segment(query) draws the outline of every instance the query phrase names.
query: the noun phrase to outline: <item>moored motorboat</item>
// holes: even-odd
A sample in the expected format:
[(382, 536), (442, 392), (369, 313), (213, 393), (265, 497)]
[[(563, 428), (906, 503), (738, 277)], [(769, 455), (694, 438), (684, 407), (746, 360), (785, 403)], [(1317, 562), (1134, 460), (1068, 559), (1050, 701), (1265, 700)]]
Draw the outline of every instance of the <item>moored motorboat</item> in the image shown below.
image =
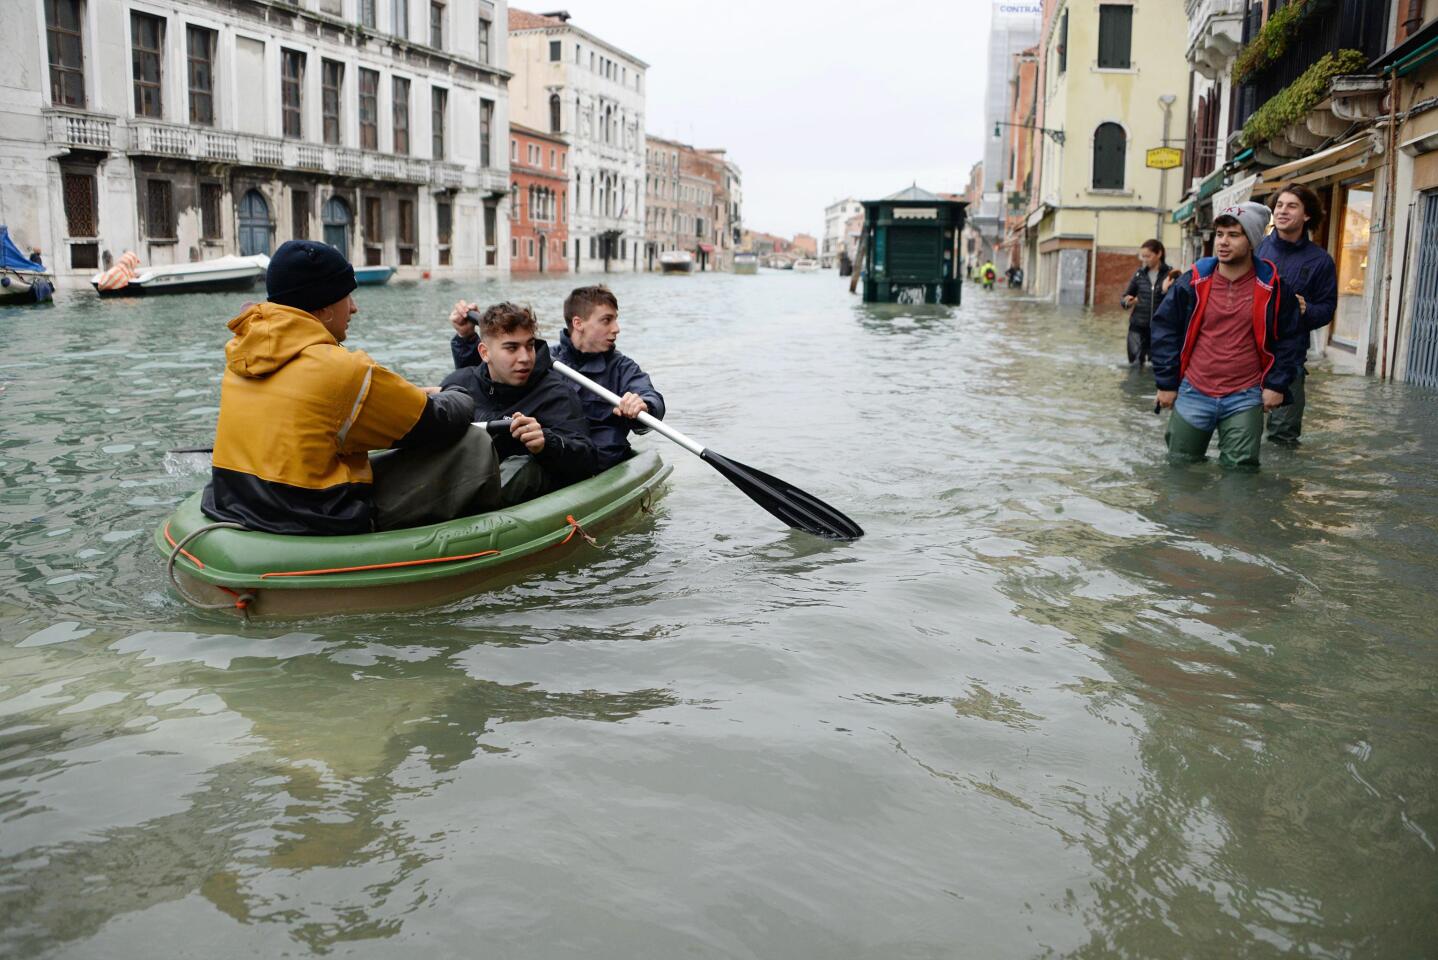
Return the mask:
[(514, 582), (585, 545), (591, 535), (616, 525), (648, 505), (671, 470), (654, 451), (647, 450), (594, 477), (513, 507), (424, 527), (350, 536), (287, 536), (215, 526), (200, 510), (201, 492), (184, 501), (155, 533), (154, 546), (168, 559), (179, 594), (191, 605), (245, 616), (296, 617), (409, 609), (446, 602)]
[(262, 254), (250, 256), (227, 256), (199, 262), (161, 266), (140, 267), (134, 253), (126, 253), (116, 266), (92, 277), (91, 283), (102, 297), (145, 295), (159, 293), (183, 293), (250, 290), (264, 276), (270, 259)]
[(749, 275), (757, 274), (758, 270), (758, 258), (756, 254), (743, 252), (734, 254), (734, 274)]
[(685, 250), (672, 250), (661, 252), (657, 257), (662, 273), (669, 274), (687, 274), (692, 272), (694, 267), (694, 258), (692, 252)]
[(14, 305), (38, 303), (50, 300), (54, 290), (54, 275), (35, 259), (26, 258), (12, 241), (6, 225), (0, 225), (0, 304)]
[(819, 264), (817, 260), (809, 258), (799, 258), (793, 264), (793, 270), (796, 272), (817, 272), (819, 269)]
[(356, 283), (362, 285), (384, 285), (389, 281), (395, 272), (395, 268), (391, 266), (380, 265), (360, 267), (356, 265), (353, 269)]

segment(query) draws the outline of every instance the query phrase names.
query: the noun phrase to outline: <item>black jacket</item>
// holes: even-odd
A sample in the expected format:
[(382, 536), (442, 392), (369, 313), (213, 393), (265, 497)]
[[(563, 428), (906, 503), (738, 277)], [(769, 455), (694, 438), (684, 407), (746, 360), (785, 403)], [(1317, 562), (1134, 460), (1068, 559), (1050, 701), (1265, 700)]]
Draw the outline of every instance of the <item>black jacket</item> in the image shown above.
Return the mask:
[[(555, 358), (619, 395), (632, 392), (643, 398), (651, 415), (662, 420), (665, 414), (664, 398), (653, 386), (649, 377), (635, 361), (614, 349), (601, 353), (582, 353), (575, 348), (567, 331), (562, 331), (559, 343), (554, 352)], [(630, 419), (614, 413), (612, 404), (566, 379), (576, 393), (589, 420), (590, 434), (598, 453), (599, 469), (603, 470), (628, 458), (632, 453), (628, 440), (629, 432), (643, 434), (648, 430), (636, 419)]]
[[(457, 369), (443, 380), (442, 387), (460, 386), (475, 400), (474, 420), (494, 420), (520, 413), (538, 420), (544, 432), (545, 446), (535, 458), (560, 485), (571, 484), (597, 473), (597, 457), (582, 407), (563, 377), (553, 371), (553, 363), (548, 346), (543, 340), (537, 340), (534, 368), (525, 386), (514, 386), (493, 381), (486, 363)], [(497, 459), (528, 454), (528, 450), (509, 433), (493, 435)]]
[(1123, 295), (1137, 297), (1130, 316), (1130, 327), (1148, 327), (1163, 298), (1162, 287), (1163, 280), (1171, 270), (1167, 262), (1160, 262), (1154, 283), (1150, 284), (1147, 269), (1140, 267), (1131, 279)]

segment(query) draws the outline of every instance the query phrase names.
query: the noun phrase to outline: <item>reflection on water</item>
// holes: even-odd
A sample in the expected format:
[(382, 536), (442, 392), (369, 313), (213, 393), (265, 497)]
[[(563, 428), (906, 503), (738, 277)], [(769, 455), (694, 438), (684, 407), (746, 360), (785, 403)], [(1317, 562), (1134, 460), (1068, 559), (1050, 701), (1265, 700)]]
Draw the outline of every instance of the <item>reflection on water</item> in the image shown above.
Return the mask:
[[(651, 371), (682, 431), (833, 501), (870, 531), (854, 545), (818, 541), (782, 528), (701, 463), (653, 438), (676, 471), (654, 513), (615, 530), (597, 550), (510, 587), (418, 613), (317, 620), (280, 633), (204, 619), (168, 593), (149, 533), (205, 476), (168, 450), (209, 444), (231, 296), (109, 302), (63, 293), (57, 310), (0, 313), (0, 887), (0, 952), (21, 956), (217, 955), (437, 953), (557, 956), (948, 956), (1187, 956), (1420, 956), (1438, 942), (1438, 764), (1434, 764), (1438, 433), (1431, 396), (1399, 386), (1314, 373), (1303, 447), (1265, 451), (1258, 475), (1164, 464), (1148, 379), (1123, 367), (1123, 320), (967, 289), (960, 308), (861, 306), (831, 274), (615, 278), (625, 347)], [(531, 301), (554, 336), (567, 282), (405, 284), (362, 293), (353, 342), (417, 382), (436, 383), (449, 366), (445, 312), (458, 297)]]

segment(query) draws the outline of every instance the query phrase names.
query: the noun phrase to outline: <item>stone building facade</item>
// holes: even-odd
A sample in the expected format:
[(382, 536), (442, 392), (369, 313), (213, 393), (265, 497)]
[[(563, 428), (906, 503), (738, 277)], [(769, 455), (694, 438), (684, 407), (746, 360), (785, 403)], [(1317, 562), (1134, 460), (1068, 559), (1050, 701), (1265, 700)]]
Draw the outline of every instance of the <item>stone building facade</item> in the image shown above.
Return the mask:
[(735, 243), (731, 221), (731, 171), (723, 150), (701, 149), (676, 141), (650, 135), (646, 142), (646, 178), (645, 269), (657, 269), (657, 254), (670, 250), (687, 250), (694, 255), (695, 270), (731, 270)]
[(80, 281), (130, 249), (145, 263), (191, 262), (229, 254), (269, 253), (282, 240), (307, 237), (331, 242), (357, 264), (384, 263), (417, 270), (499, 272), (507, 268), (507, 141), (506, 3), (487, 0), (297, 0), (286, 5), (265, 0), (16, 0), (0, 8), (0, 33), (31, 38), (0, 58), (0, 110), (3, 207), (21, 241), (42, 247), (61, 277)]
[(517, 124), (510, 124), (511, 214), (511, 271), (517, 273), (568, 273), (568, 175), (567, 142), (558, 135), (548, 134)]
[(510, 9), (508, 43), (514, 78), (510, 86), (513, 119), (529, 128), (563, 136), (569, 144), (569, 262), (575, 272), (641, 270), (644, 235), (644, 119), (646, 63), (571, 23), (567, 12), (541, 15)]

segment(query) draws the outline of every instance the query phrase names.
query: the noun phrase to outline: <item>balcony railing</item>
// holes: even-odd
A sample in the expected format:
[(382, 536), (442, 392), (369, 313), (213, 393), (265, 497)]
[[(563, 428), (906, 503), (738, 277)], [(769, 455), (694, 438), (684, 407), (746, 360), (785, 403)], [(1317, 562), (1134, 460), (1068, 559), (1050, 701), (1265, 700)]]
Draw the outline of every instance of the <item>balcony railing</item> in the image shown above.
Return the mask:
[(67, 109), (47, 109), (45, 113), (48, 121), (48, 143), (65, 146), (108, 151), (116, 146), (114, 140), (115, 117), (107, 115)]

